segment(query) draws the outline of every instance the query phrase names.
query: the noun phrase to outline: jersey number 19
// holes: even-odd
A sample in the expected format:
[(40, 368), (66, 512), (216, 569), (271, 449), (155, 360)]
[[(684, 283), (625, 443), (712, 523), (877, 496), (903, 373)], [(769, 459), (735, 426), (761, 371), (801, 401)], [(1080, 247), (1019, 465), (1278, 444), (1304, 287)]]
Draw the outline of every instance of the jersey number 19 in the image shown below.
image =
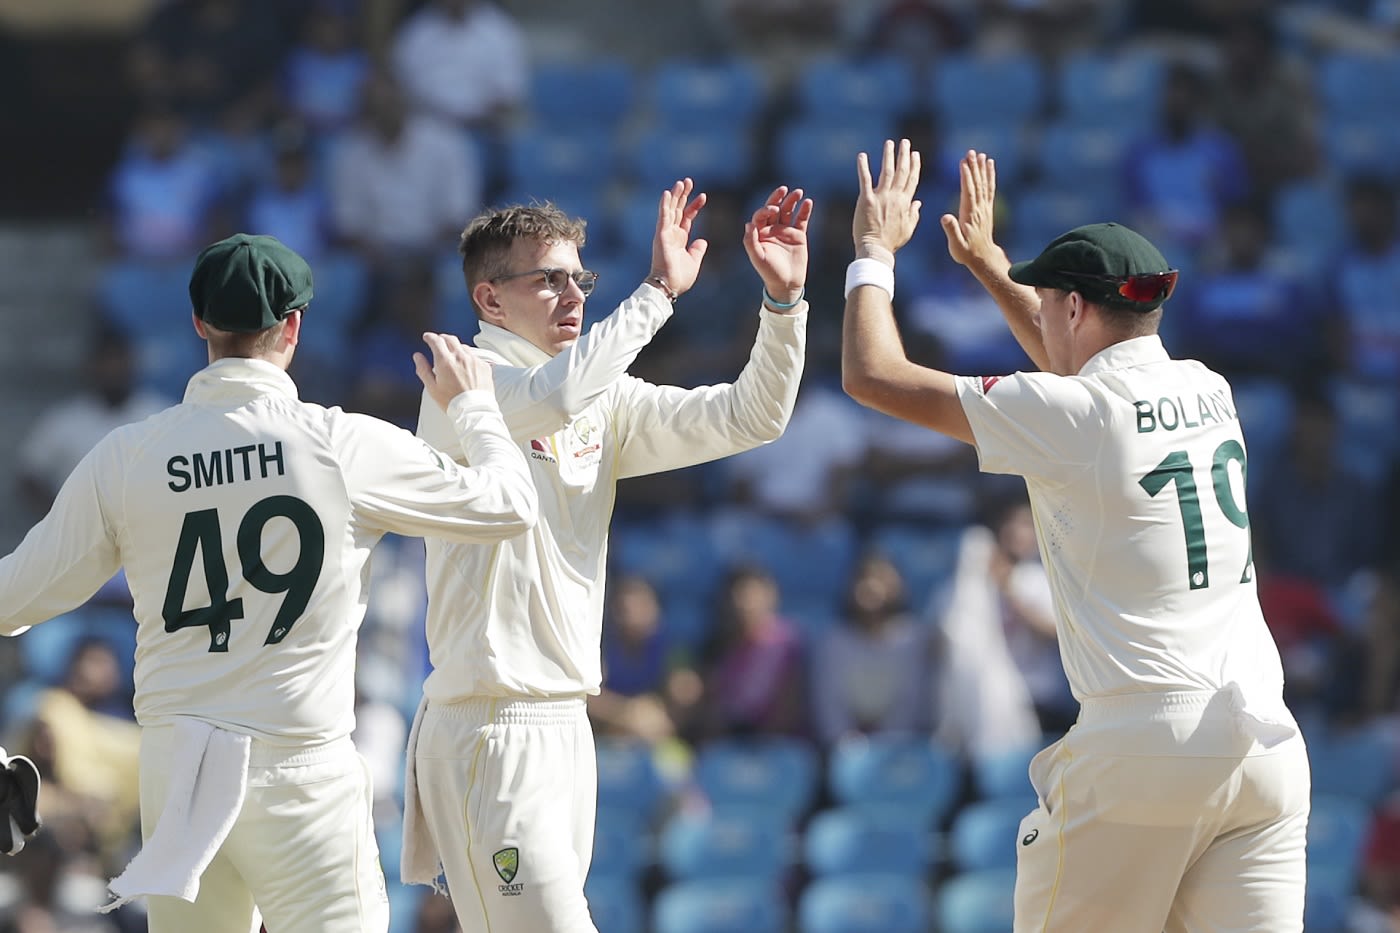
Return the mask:
[[(236, 542), (244, 581), (266, 594), (286, 593), (263, 644), (277, 644), (284, 639), (308, 605), (324, 564), (325, 534), (316, 512), (303, 499), (279, 494), (261, 500), (251, 506), (238, 526)], [(210, 635), (210, 652), (227, 652), (231, 620), (245, 618), (242, 598), (229, 598), (229, 573), (224, 561), (221, 528), (216, 508), (187, 513), (183, 520), (162, 612), (167, 633), (190, 627), (208, 627)], [(262, 538), (266, 524), (276, 517), (290, 520), (299, 537), (298, 557), (290, 570), (280, 574), (269, 569), (263, 561)], [(189, 610), (183, 608), (197, 548), (201, 554), (211, 605)]]
[[(1206, 588), (1210, 585), (1208, 551), (1204, 520), (1194, 475), (1194, 469), (1187, 452), (1179, 450), (1170, 453), (1138, 482), (1149, 496), (1155, 497), (1169, 484), (1174, 483), (1185, 534), (1189, 588), (1193, 590)], [(1233, 461), (1239, 464), (1243, 484), (1246, 471), (1246, 456), (1243, 448), (1236, 440), (1227, 440), (1214, 451), (1210, 470), (1216, 501), (1224, 517), (1234, 526), (1248, 530), (1247, 511), (1237, 501), (1230, 481), (1229, 464)], [(1239, 582), (1244, 584), (1252, 579), (1252, 546)]]

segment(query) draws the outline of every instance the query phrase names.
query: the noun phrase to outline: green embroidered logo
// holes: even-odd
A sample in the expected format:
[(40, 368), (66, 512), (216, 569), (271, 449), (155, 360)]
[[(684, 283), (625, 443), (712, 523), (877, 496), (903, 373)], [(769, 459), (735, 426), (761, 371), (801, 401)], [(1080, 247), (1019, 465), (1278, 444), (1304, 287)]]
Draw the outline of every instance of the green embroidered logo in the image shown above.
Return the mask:
[(508, 884), (516, 877), (519, 865), (519, 858), (518, 847), (508, 847), (498, 851), (492, 856), (493, 864), (497, 873), (504, 882)]

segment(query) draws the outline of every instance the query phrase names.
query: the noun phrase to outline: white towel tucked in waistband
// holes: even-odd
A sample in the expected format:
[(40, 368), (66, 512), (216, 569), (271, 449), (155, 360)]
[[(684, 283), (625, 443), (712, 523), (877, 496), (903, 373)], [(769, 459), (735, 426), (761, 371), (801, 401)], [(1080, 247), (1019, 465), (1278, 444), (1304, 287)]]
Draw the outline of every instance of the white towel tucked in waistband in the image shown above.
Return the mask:
[(108, 884), (117, 900), (99, 909), (104, 914), (138, 897), (155, 895), (176, 897), (194, 903), (199, 892), (201, 876), (227, 837), (244, 804), (252, 739), (193, 719), (179, 717), (175, 720), (167, 795), (154, 831), (124, 872)]
[(405, 781), (405, 796), (403, 822), (403, 842), (400, 860), (401, 883), (430, 885), (439, 893), (447, 893), (440, 879), (443, 871), (440, 855), (429, 832), (418, 794), (416, 768), (416, 752), (421, 724), (428, 701), (425, 696), (419, 705), (414, 718), (407, 743)]

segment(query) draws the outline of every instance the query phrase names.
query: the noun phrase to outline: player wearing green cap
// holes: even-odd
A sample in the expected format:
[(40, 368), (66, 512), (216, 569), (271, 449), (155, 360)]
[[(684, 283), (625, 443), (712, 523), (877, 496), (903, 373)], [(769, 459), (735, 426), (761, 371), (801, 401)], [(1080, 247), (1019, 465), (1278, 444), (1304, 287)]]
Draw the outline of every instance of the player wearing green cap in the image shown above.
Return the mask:
[[(151, 933), (251, 933), (263, 919), (277, 933), (383, 933), (388, 927), (388, 904), (373, 830), (368, 769), (353, 746), (355, 635), (364, 616), (369, 555), (382, 534), (431, 535), (466, 542), (499, 542), (531, 527), (539, 506), (526, 461), (500, 418), (489, 365), (451, 336), (425, 334), (434, 359), (416, 353), (414, 363), (430, 397), (444, 409), (470, 467), (456, 465), (407, 432), (372, 418), (302, 402), (288, 373), (313, 295), (312, 272), (302, 258), (272, 237), (237, 235), (204, 249), (189, 281), (195, 329), (208, 343), (209, 365), (191, 378), (182, 403), (106, 436), (71, 473), (51, 511), (0, 564), (0, 634), (15, 635), (83, 603), (120, 568), (125, 568), (137, 627), (134, 708), (142, 733), (140, 782), (143, 849), (111, 886), (118, 904), (147, 895)], [(18, 796), (26, 808), (36, 792)]]
[(1071, 731), (1033, 759), (1029, 774), (1040, 803), (1019, 826), (1015, 931), (1190, 933), (1219, 930), (1294, 933), (1302, 928), (1310, 773), (1303, 739), (1282, 698), (1282, 668), (1256, 593), (1245, 494), (1246, 450), (1229, 383), (1196, 361), (1170, 359), (1156, 331), (1177, 275), (1152, 243), (1114, 223), (1081, 226), (1055, 239), (1035, 259), (1012, 265), (991, 238), (996, 166), (984, 155), (970, 152), (962, 161), (960, 210), (941, 219), (952, 257), (972, 271), (998, 302), (1020, 344), (1042, 371), (966, 378), (918, 366), (904, 355), (891, 310), (894, 252), (907, 243), (918, 222), (919, 153), (887, 141), (877, 184), (862, 153), (853, 233), (859, 257), (848, 270), (842, 372), (848, 392), (862, 403), (975, 445), (983, 471), (1024, 476), (1053, 594), (1061, 655), (1081, 712)]

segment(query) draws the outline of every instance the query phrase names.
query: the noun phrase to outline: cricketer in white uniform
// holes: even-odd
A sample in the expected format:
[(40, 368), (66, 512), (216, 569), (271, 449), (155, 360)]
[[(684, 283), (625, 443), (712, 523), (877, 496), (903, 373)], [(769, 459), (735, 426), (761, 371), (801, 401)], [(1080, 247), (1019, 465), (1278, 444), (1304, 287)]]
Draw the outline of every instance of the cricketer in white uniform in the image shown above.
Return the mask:
[(1088, 224), (1056, 238), (1035, 260), (1011, 265), (991, 239), (995, 165), (980, 153), (963, 158), (960, 213), (941, 218), (952, 256), (972, 270), (998, 301), (1020, 342), (1043, 372), (996, 377), (957, 377), (914, 365), (903, 354), (891, 312), (893, 251), (905, 244), (917, 223), (919, 158), (906, 141), (886, 143), (879, 185), (873, 185), (863, 154), (854, 233), (859, 256), (848, 271), (843, 363), (847, 389), (861, 402), (975, 444), (983, 471), (1021, 475), (1026, 479), (1054, 601), (1062, 660), (1082, 712), (1070, 733), (1035, 757), (1029, 773), (1040, 802), (1019, 827), (1014, 924), (1016, 931), (1199, 933), (1225, 930), (1288, 933), (1302, 929), (1310, 775), (1304, 742), (1282, 698), (1283, 668), (1257, 599), (1245, 496), (1246, 448), (1228, 382), (1197, 362), (1171, 360), (1155, 331), (1177, 276), (1151, 242), (1119, 224)]
[[(617, 310), (580, 337), (584, 301), (593, 279), (579, 264), (583, 225), (551, 207), (508, 208), (478, 217), (463, 234), (464, 269), (481, 324), (475, 343), (494, 358), (497, 396), (511, 433), (527, 454), (540, 498), (540, 522), (527, 536), (493, 545), (428, 542), (428, 639), (433, 669), (425, 683), (425, 702), (411, 740), (409, 793), (420, 801), (428, 837), (416, 827), (414, 799), (408, 800), (403, 864), (405, 883), (433, 883), (441, 865), (464, 933), (593, 933), (583, 890), (592, 852), (596, 801), (596, 756), (584, 698), (600, 691), (600, 644), (608, 529), (618, 480), (697, 464), (756, 447), (780, 436), (792, 412), (804, 363), (806, 232), (812, 204), (797, 191), (778, 187), (745, 227), (745, 247), (764, 284), (764, 306), (750, 359), (734, 383), (693, 389), (654, 385), (625, 374), (628, 365), (671, 315), (674, 296), (693, 285), (705, 243), (688, 243), (691, 223), (704, 201), (687, 180), (662, 195), (652, 263), (653, 274)], [(444, 451), (451, 447), (444, 421), (425, 403), (418, 433)]]
[(523, 456), (505, 431), (485, 364), (452, 338), (426, 334), (435, 362), (415, 358), (420, 377), (446, 408), (448, 432), (472, 467), (462, 468), (403, 430), (372, 418), (301, 402), (287, 372), (312, 292), (312, 273), (301, 258), (273, 238), (239, 235), (209, 246), (197, 259), (190, 284), (196, 330), (210, 342), (210, 365), (191, 378), (182, 404), (109, 434), (75, 467), (50, 512), (0, 564), (0, 633), (12, 635), (80, 605), (120, 567), (125, 567), (137, 626), (134, 707), (142, 728), (141, 813), (145, 847), (111, 889), (123, 899), (148, 894), (152, 933), (250, 933), (262, 919), (276, 933), (381, 932), (388, 929), (388, 905), (372, 827), (368, 768), (352, 746), (355, 645), (365, 610), (370, 552), (383, 534), (440, 535), (457, 541), (495, 542), (519, 535), (533, 524), (538, 502)]

